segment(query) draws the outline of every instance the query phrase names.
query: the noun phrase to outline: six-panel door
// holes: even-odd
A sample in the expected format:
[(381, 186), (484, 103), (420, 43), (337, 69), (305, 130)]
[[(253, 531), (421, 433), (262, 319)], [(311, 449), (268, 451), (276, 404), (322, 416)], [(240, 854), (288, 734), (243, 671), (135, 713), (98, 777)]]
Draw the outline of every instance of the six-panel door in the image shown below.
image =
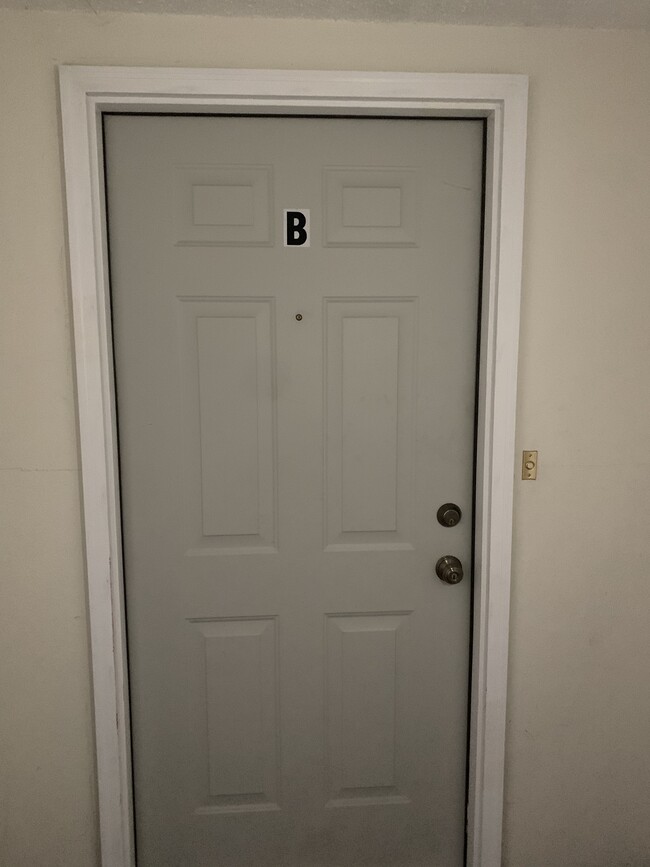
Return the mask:
[[(435, 562), (444, 554), (459, 556), (470, 572), (476, 331), (478, 300), (483, 131), (481, 122), (444, 120), (109, 116), (105, 121), (112, 296), (119, 434), (138, 865), (142, 867), (263, 867), (357, 867), (361, 865), (461, 867), (463, 855), (470, 579), (452, 588), (434, 577)], [(284, 246), (284, 211), (309, 211), (309, 245)], [(457, 527), (444, 528), (435, 521), (439, 505), (458, 502), (464, 515)]]

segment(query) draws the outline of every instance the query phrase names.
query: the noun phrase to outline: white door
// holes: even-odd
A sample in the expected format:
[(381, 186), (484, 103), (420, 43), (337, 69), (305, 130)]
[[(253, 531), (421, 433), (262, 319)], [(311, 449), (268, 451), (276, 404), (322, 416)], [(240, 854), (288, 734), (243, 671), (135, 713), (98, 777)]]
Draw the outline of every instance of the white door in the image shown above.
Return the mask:
[[(138, 866), (202, 867), (459, 867), (463, 864), (470, 625), (473, 455), (483, 149), (483, 122), (422, 119), (112, 116), (105, 119), (108, 212), (118, 415)], [(443, 555), (457, 556), (466, 568), (462, 583), (444, 584), (433, 571)], [(459, 505), (463, 517), (452, 527), (441, 526), (435, 513), (445, 501)]]

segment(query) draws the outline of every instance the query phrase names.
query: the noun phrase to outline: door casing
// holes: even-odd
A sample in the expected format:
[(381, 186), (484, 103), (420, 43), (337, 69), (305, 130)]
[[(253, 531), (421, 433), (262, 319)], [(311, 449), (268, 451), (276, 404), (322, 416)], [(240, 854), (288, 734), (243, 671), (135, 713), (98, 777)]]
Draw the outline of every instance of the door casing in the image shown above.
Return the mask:
[(500, 75), (60, 66), (59, 71), (68, 227), (69, 261), (73, 313), (94, 703), (101, 852), (103, 867), (133, 867), (135, 863), (131, 781), (131, 758), (116, 432), (101, 120), (103, 111), (136, 112), (345, 115), (412, 117), (481, 117), (487, 120), (481, 323), (479, 354), (472, 670), (468, 770), (468, 826), (467, 867), (501, 867), (501, 852), (512, 520), (515, 415), (522, 249), (528, 78), (522, 75)]

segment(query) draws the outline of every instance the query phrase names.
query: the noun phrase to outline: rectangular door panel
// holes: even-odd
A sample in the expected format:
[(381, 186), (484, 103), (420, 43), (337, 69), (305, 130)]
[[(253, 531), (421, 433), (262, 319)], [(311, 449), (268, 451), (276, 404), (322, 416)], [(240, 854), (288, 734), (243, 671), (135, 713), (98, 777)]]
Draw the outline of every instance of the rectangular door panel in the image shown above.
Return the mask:
[(325, 242), (328, 246), (371, 247), (400, 247), (417, 246), (419, 222), (419, 191), (417, 171), (410, 169), (388, 168), (365, 168), (326, 169), (324, 173), (324, 187), (326, 218), (325, 225)]
[(188, 512), (194, 516), (190, 545), (194, 553), (275, 551), (275, 461), (273, 317), (273, 301), (268, 299), (249, 300), (180, 298), (184, 378), (185, 453)]
[(326, 384), (327, 550), (372, 550), (410, 548), (409, 525), (413, 496), (412, 464), (413, 430), (413, 396), (416, 349), (416, 299), (327, 299), (326, 304)]
[(176, 242), (178, 246), (262, 246), (271, 244), (272, 232), (272, 168), (267, 166), (215, 165), (198, 165), (194, 166), (179, 166), (175, 168)]
[(399, 742), (405, 709), (401, 704), (405, 697), (398, 681), (398, 674), (404, 663), (403, 641), (409, 612), (392, 614), (332, 615), (328, 618), (328, 705), (331, 796), (328, 807), (346, 807), (367, 804), (385, 804), (408, 803), (408, 796), (399, 787), (400, 771), (399, 760), (405, 744)]
[[(249, 619), (203, 620), (193, 621), (203, 639), (207, 757), (201, 764), (208, 767), (208, 798), (196, 809), (199, 814), (277, 809), (278, 765), (277, 663), (276, 624), (274, 617)], [(204, 732), (197, 732), (200, 740)]]

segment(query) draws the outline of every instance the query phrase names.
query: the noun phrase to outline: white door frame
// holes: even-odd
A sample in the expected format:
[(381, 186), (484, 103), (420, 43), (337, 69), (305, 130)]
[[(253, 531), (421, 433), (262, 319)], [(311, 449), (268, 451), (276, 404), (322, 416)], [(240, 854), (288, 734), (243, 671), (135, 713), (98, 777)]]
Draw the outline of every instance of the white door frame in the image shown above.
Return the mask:
[(60, 66), (60, 81), (71, 281), (73, 307), (94, 702), (102, 867), (132, 867), (134, 860), (130, 740), (113, 375), (101, 127), (101, 112), (176, 112), (473, 117), (487, 118), (486, 184), (477, 453), (474, 624), (470, 724), (467, 867), (501, 867), (501, 851), (512, 518), (517, 352), (518, 346), (528, 79), (519, 75), (383, 73)]

